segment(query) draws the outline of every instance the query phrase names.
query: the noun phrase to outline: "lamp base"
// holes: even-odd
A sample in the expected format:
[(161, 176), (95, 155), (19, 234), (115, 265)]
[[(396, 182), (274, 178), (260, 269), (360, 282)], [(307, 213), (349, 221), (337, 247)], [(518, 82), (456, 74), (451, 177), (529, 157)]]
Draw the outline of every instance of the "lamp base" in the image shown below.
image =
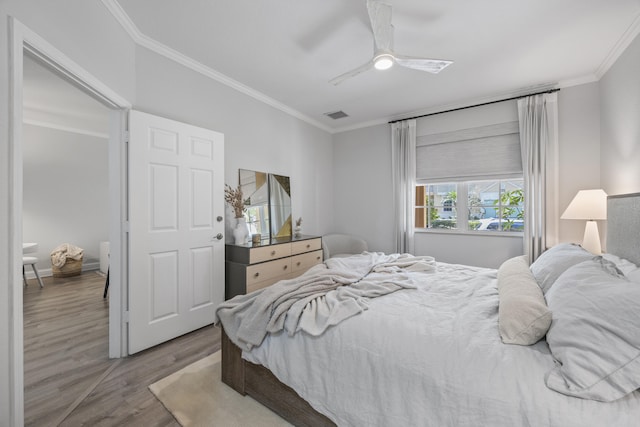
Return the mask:
[(590, 252), (595, 255), (599, 255), (602, 253), (600, 239), (597, 222), (593, 220), (588, 220), (586, 223), (582, 246), (584, 249)]

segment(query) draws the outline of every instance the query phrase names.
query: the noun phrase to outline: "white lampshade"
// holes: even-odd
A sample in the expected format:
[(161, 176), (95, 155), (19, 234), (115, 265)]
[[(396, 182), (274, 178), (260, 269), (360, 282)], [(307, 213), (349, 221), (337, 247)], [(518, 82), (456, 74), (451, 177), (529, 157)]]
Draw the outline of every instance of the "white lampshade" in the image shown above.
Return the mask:
[(601, 189), (595, 189), (593, 190), (582, 190), (578, 192), (560, 218), (564, 219), (587, 220), (585, 231), (583, 238), (582, 247), (592, 253), (597, 255), (601, 254), (601, 247), (599, 234), (597, 224), (594, 220), (606, 220), (607, 216), (606, 207), (607, 194)]
[(594, 189), (592, 190), (583, 190), (579, 191), (561, 216), (562, 219), (593, 220), (607, 220), (606, 206), (607, 194), (601, 189)]

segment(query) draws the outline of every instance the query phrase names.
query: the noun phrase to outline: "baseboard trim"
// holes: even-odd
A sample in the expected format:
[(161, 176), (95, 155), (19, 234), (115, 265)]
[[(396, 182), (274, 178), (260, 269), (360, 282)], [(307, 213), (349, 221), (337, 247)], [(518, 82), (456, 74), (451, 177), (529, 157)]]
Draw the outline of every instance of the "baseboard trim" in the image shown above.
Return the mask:
[[(99, 261), (95, 261), (97, 262), (83, 263), (82, 272), (86, 272), (90, 271), (99, 270), (100, 265)], [(49, 277), (53, 276), (51, 267), (46, 269), (38, 269), (38, 274), (39, 272), (40, 277)], [(26, 267), (26, 276), (28, 280), (36, 277), (34, 272), (30, 267)]]

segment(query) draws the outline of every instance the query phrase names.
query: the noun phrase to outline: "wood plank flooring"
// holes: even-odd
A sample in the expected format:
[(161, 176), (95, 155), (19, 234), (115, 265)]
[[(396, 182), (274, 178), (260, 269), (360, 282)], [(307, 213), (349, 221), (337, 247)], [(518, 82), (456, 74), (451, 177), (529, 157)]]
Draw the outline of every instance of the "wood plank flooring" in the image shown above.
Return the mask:
[(177, 422), (148, 389), (148, 385), (220, 349), (220, 329), (211, 325), (130, 357), (119, 359), (108, 359), (108, 301), (102, 298), (105, 278), (95, 272), (86, 272), (79, 276), (68, 278), (43, 278), (45, 288), (40, 289), (36, 280), (30, 280), (24, 291), (25, 425), (30, 426), (178, 426)]

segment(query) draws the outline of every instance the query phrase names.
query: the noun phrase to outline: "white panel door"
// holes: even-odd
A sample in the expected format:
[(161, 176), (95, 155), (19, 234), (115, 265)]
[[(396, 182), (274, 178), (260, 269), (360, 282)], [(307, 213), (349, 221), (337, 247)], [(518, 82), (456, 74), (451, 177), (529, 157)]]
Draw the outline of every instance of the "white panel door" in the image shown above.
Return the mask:
[(130, 112), (129, 172), (129, 255), (129, 355), (213, 323), (215, 307), (224, 300), (224, 180), (224, 136), (220, 133), (136, 111)]

